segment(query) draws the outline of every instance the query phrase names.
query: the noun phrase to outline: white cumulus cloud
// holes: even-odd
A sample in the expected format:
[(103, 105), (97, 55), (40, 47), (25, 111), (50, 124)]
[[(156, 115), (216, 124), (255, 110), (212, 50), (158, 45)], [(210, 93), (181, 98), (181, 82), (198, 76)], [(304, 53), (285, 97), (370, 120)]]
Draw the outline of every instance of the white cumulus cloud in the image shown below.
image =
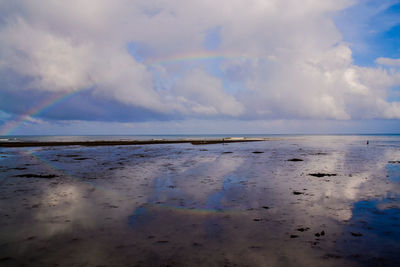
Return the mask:
[[(114, 0), (59, 1), (45, 0), (20, 0), (0, 2), (0, 75), (7, 75), (8, 70), (30, 81), (25, 90), (68, 93), (93, 86), (93, 97), (101, 97), (154, 112), (197, 118), (227, 117), (247, 119), (333, 119), (342, 120), (370, 118), (400, 118), (400, 103), (389, 100), (390, 89), (400, 84), (399, 59), (379, 58), (375, 61), (390, 68), (359, 67), (353, 63), (351, 47), (344, 41), (333, 20), (336, 13), (354, 4), (352, 0), (309, 0), (305, 1), (287, 0), (223, 0), (219, 1), (203, 0), (153, 0), (143, 1)], [(129, 43), (139, 43), (146, 48), (146, 60), (156, 62), (160, 58), (172, 58), (205, 50), (204, 43), (210, 29), (219, 29), (219, 44), (213, 53), (232, 56), (215, 62), (214, 70), (206, 69), (205, 64), (163, 65), (157, 62), (151, 67), (133, 57), (127, 48)], [(157, 73), (157, 69), (163, 71), (162, 80)], [(234, 84), (236, 89), (228, 87)]]
[(196, 69), (190, 72), (177, 82), (173, 92), (176, 97), (177, 95), (178, 103), (183, 106), (185, 110), (200, 114), (209, 115), (221, 114), (234, 116), (238, 116), (244, 112), (244, 108), (243, 104), (237, 101), (233, 96), (226, 93), (223, 89), (222, 81), (210, 75), (202, 70)]
[(390, 66), (400, 66), (400, 59), (396, 59), (390, 58), (381, 57), (377, 59), (376, 60), (376, 61), (378, 64)]

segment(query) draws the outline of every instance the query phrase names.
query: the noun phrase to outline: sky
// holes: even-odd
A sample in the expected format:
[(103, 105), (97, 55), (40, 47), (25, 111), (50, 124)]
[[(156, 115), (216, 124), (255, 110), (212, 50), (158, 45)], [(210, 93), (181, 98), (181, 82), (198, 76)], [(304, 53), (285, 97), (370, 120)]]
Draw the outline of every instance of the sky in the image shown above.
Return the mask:
[(221, 0), (217, 1), (205, 0), (87, 0), (83, 1), (27, 0), (0, 0), (0, 135), (173, 134), (237, 134), (400, 133), (400, 0)]

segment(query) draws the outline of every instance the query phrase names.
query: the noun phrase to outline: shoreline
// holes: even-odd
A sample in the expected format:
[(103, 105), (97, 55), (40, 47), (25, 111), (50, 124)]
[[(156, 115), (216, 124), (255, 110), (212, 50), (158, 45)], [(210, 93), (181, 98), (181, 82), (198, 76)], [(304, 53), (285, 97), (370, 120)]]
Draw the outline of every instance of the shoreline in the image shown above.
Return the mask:
[(270, 138), (257, 138), (235, 137), (232, 138), (205, 139), (184, 139), (174, 140), (162, 139), (140, 140), (135, 140), (123, 141), (125, 140), (111, 141), (100, 140), (98, 141), (53, 141), (31, 142), (0, 142), (0, 147), (10, 148), (25, 147), (40, 147), (69, 146), (114, 146), (137, 145), (166, 144), (192, 143), (190, 144), (194, 145), (200, 145), (215, 144), (226, 143), (249, 142), (257, 142), (274, 140)]

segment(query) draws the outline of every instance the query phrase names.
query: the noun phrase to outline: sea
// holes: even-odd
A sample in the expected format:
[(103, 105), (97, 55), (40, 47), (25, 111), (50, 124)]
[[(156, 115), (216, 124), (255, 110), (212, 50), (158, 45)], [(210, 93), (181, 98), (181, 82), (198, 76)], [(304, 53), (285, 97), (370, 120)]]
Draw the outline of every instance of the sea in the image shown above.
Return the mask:
[(178, 139), (203, 139), (231, 137), (266, 137), (267, 141), (194, 145), (190, 143), (141, 145), (36, 147), (0, 148), (0, 266), (323, 266), (400, 266), (400, 149), (400, 135), (225, 135), (58, 136), (2, 136), (0, 142), (71, 141)]

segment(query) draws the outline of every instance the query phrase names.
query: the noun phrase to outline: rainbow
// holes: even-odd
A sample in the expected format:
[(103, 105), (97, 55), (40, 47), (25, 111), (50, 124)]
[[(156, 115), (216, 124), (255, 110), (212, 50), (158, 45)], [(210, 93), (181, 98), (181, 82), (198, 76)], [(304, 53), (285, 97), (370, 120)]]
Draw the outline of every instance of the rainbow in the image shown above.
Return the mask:
[[(197, 61), (216, 60), (243, 60), (252, 59), (248, 55), (231, 52), (226, 52), (222, 53), (218, 51), (205, 51), (201, 50), (203, 51), (199, 51), (170, 56), (151, 59), (143, 62), (144, 65), (150, 67), (158, 65), (166, 65), (176, 63), (181, 63)], [(23, 114), (18, 116), (17, 118), (4, 124), (4, 125), (0, 127), (0, 136), (4, 136), (11, 135), (20, 125), (38, 115), (42, 112), (51, 107), (83, 91), (91, 88), (90, 86), (89, 88), (85, 88), (66, 93), (59, 94), (55, 94), (45, 99), (38, 105), (31, 108)]]
[(151, 59), (144, 62), (145, 65), (150, 66), (159, 65), (163, 65), (175, 63), (180, 63), (196, 61), (217, 60), (244, 60), (252, 58), (245, 54), (241, 54), (233, 52), (228, 52), (222, 53), (218, 51), (195, 51), (197, 52), (184, 53), (177, 55), (170, 56)]
[[(249, 211), (245, 209), (218, 209), (193, 207), (189, 207), (179, 206), (157, 203), (153, 203), (149, 202), (142, 205), (136, 208), (135, 210), (140, 209), (147, 209), (152, 212), (164, 211), (171, 212), (178, 214), (194, 216), (207, 216), (211, 215), (220, 216), (242, 216)], [(113, 194), (110, 190), (94, 182), (83, 179), (70, 175), (64, 170), (52, 164), (47, 160), (43, 158), (36, 154), (34, 150), (27, 151), (18, 152), (23, 156), (36, 161), (40, 166), (42, 170), (46, 172), (51, 174), (55, 174), (64, 178), (62, 179), (68, 179), (78, 181), (83, 184), (89, 185), (104, 193)], [(135, 211), (130, 218), (134, 219)]]
[(172, 211), (179, 213), (181, 213), (193, 215), (199, 215), (197, 216), (213, 214), (218, 215), (227, 215), (225, 214), (234, 215), (239, 215), (239, 216), (243, 215), (246, 211), (247, 210), (233, 209), (214, 209), (198, 208), (194, 208), (179, 206), (175, 206), (163, 204), (155, 204), (149, 203), (144, 205), (146, 206), (144, 207), (149, 207), (153, 209), (162, 209)]
[(83, 184), (89, 185), (93, 187), (95, 187), (103, 192), (107, 193), (110, 191), (107, 189), (103, 187), (105, 186), (100, 186), (93, 181), (85, 180), (71, 175), (61, 168), (57, 167), (56, 165), (52, 164), (47, 160), (43, 158), (36, 154), (34, 150), (30, 150), (26, 151), (23, 151), (19, 152), (21, 155), (31, 160), (35, 160), (40, 166), (40, 167), (43, 171), (48, 173), (51, 174), (55, 174), (64, 178), (62, 179), (67, 179), (81, 182)]
[(71, 92), (65, 93), (52, 94), (52, 95), (42, 100), (40, 104), (31, 108), (21, 115), (19, 115), (16, 119), (4, 124), (0, 129), (0, 136), (10, 135), (21, 125), (25, 122), (38, 115), (42, 112), (49, 108), (58, 104), (85, 90), (87, 90), (90, 88), (82, 88), (84, 89), (76, 90)]

